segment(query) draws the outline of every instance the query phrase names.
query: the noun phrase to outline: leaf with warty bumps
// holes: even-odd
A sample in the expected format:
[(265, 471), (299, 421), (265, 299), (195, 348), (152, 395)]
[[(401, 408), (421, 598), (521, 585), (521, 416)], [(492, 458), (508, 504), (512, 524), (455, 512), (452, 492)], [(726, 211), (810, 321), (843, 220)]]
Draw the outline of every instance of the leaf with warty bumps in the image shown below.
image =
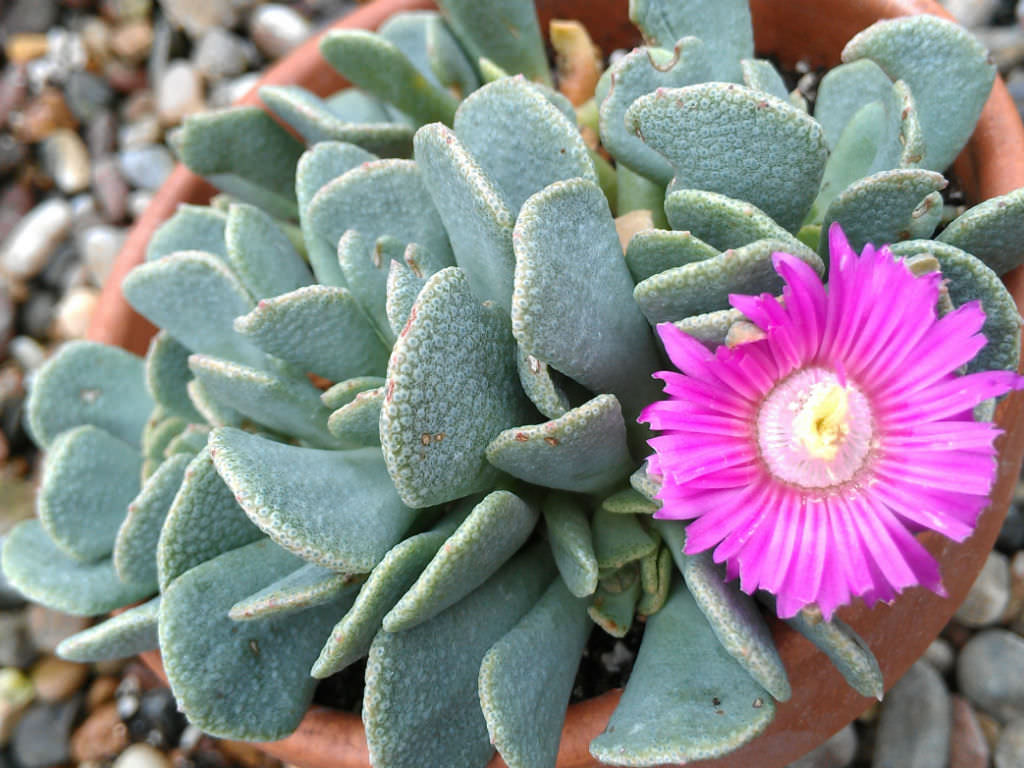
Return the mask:
[(355, 598), (358, 588), (353, 576), (332, 571), (311, 563), (306, 563), (257, 592), (235, 603), (227, 614), (234, 621), (246, 621), (286, 614), (294, 614), (315, 606), (332, 603), (339, 614), (347, 610)]
[(394, 14), (378, 28), (378, 34), (401, 50), (421, 74), (437, 87), (467, 94), (479, 87), (480, 83), (472, 65), (439, 13), (435, 11), (413, 11)]
[(936, 239), (941, 242), (947, 243), (971, 254), (979, 259), (1000, 276), (1024, 262), (1024, 187), (1003, 195), (992, 198), (971, 208), (948, 225)]
[(884, 693), (884, 683), (882, 673), (875, 657), (864, 641), (847, 625), (836, 617), (830, 623), (802, 612), (785, 621), (802, 634), (829, 658), (845, 679), (857, 692), (866, 697), (873, 697), (881, 700)]
[(564, 493), (552, 493), (544, 500), (542, 510), (547, 528), (550, 547), (560, 574), (571, 593), (578, 597), (585, 597), (593, 593), (597, 587), (598, 577), (598, 565), (594, 549), (589, 519), (578, 497)]
[(158, 648), (157, 617), (161, 598), (158, 596), (142, 604), (128, 609), (96, 625), (62, 640), (55, 651), (60, 658), (83, 663), (90, 663), (131, 657)]
[(240, 280), (257, 300), (287, 292), (312, 283), (314, 278), (301, 256), (295, 250), (287, 236), (271, 217), (256, 207), (235, 202), (229, 209), (225, 237), (229, 263)]
[(789, 92), (782, 77), (772, 63), (765, 59), (742, 59), (740, 63), (742, 74), (742, 83), (753, 90), (758, 90), (785, 101), (789, 99)]
[(154, 401), (167, 411), (188, 422), (199, 422), (203, 419), (190, 400), (187, 389), (188, 381), (193, 378), (188, 363), (189, 349), (181, 344), (165, 331), (161, 330), (152, 338), (145, 360), (146, 386)]
[(329, 410), (334, 411), (348, 404), (361, 392), (377, 388), (384, 385), (385, 379), (381, 377), (369, 376), (360, 376), (338, 382), (321, 394), (321, 401)]
[(377, 446), (381, 445), (379, 425), (381, 409), (384, 401), (384, 385), (358, 393), (353, 400), (333, 412), (327, 421), (327, 428), (336, 438), (356, 446)]
[(625, 258), (634, 281), (638, 283), (654, 275), (675, 267), (711, 258), (720, 254), (718, 250), (706, 243), (689, 231), (681, 231), (657, 229), (647, 229), (636, 233), (630, 240), (627, 246)]
[(154, 261), (176, 252), (187, 250), (196, 250), (214, 254), (227, 261), (227, 249), (225, 239), (227, 215), (210, 207), (181, 204), (170, 218), (160, 225), (150, 239), (146, 249), (146, 261)]
[(568, 397), (554, 378), (552, 369), (545, 363), (517, 346), (517, 365), (520, 382), (526, 395), (542, 414), (551, 419), (556, 419), (564, 415), (571, 408)]

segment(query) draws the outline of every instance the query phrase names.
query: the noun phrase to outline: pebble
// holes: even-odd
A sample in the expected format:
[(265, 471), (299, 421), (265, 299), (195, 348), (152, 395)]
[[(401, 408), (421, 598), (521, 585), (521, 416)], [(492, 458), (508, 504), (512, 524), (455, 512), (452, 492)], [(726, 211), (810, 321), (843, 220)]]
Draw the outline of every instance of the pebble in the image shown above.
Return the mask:
[(113, 90), (104, 79), (84, 70), (75, 70), (70, 75), (64, 89), (65, 98), (71, 111), (80, 122), (87, 123), (111, 104), (114, 96)]
[(258, 49), (269, 58), (275, 60), (287, 54), (308, 38), (312, 31), (312, 27), (306, 19), (291, 7), (275, 3), (267, 3), (256, 8), (249, 19), (249, 34)]
[(144, 68), (127, 63), (113, 57), (105, 63), (103, 71), (104, 76), (113, 88), (119, 92), (127, 94), (135, 92), (146, 87), (148, 82), (148, 76)]
[(201, 111), (204, 106), (202, 77), (190, 61), (183, 59), (179, 59), (170, 62), (156, 89), (156, 108), (161, 121), (166, 125), (177, 125), (185, 116)]
[(123, 751), (112, 764), (111, 768), (172, 768), (172, 763), (166, 755), (148, 744), (133, 744)]
[(86, 334), (94, 311), (99, 300), (99, 292), (96, 288), (85, 286), (77, 286), (68, 291), (60, 300), (55, 310), (54, 324), (52, 333), (56, 340), (70, 340), (83, 338)]
[(1024, 515), (1016, 503), (1009, 506), (1007, 517), (1002, 526), (996, 543), (997, 547), (1006, 554), (1011, 554), (1024, 548)]
[(237, 101), (252, 89), (260, 79), (260, 73), (254, 72), (245, 74), (233, 79), (216, 83), (211, 89), (209, 96), (209, 106), (213, 108), (221, 108), (226, 107)]
[(130, 216), (135, 219), (141, 216), (149, 205), (153, 198), (152, 192), (147, 190), (135, 190), (130, 193), (128, 199), (128, 208)]
[(25, 145), (15, 140), (14, 137), (7, 133), (0, 133), (0, 176), (5, 175), (19, 166), (26, 157), (27, 153)]
[(57, 301), (56, 295), (48, 291), (33, 290), (27, 301), (22, 304), (18, 311), (19, 326), (24, 332), (35, 338), (43, 339), (48, 337), (53, 322)]
[(198, 72), (210, 81), (237, 76), (243, 73), (258, 60), (258, 55), (254, 47), (241, 38), (221, 28), (215, 28), (204, 34), (198, 43), (193, 54), (193, 63)]
[(1005, 611), (1010, 598), (1010, 575), (1008, 558), (1000, 552), (994, 551), (988, 554), (986, 562), (968, 593), (966, 598), (954, 615), (954, 619), (969, 627), (977, 628), (989, 626), (999, 621)]
[(65, 128), (54, 132), (42, 143), (40, 150), (43, 167), (52, 178), (61, 192), (70, 195), (83, 191), (89, 186), (91, 175), (91, 162), (87, 147), (77, 132)]
[(23, 33), (9, 36), (4, 45), (4, 52), (8, 60), (17, 63), (25, 63), (46, 55), (49, 47), (46, 34), (30, 33)]
[(976, 715), (968, 702), (962, 696), (953, 696), (952, 731), (949, 768), (987, 768), (990, 755), (989, 745)]
[(80, 694), (67, 701), (56, 703), (42, 703), (32, 706), (23, 716), (16, 725), (12, 740), (12, 754), (21, 768), (44, 768), (65, 763), (69, 758), (69, 739), (73, 723), (81, 704), (82, 697)]
[(46, 360), (47, 352), (38, 341), (29, 336), (19, 335), (11, 339), (8, 345), (9, 356), (14, 360), (26, 371), (30, 372), (39, 368)]
[[(1024, 676), (1018, 672), (1024, 668), (1024, 638), (1004, 629), (988, 629), (977, 634), (964, 646), (958, 661), (957, 678), (961, 692), (977, 707), (990, 713), (1003, 722), (1024, 716)], [(1011, 670), (1017, 670), (1016, 674), (1007, 673)]]
[(994, 753), (994, 768), (1021, 768), (1024, 764), (1024, 718), (1019, 718), (1007, 724), (1000, 736), (999, 741)]
[(97, 226), (90, 228), (83, 233), (80, 242), (80, 250), (92, 284), (97, 287), (102, 287), (109, 275), (118, 254), (125, 240), (127, 234), (125, 230), (108, 226)]
[(68, 699), (84, 685), (89, 675), (89, 669), (87, 665), (62, 659), (52, 655), (48, 655), (37, 661), (31, 671), (31, 678), (34, 685), (39, 699), (46, 702), (56, 702)]
[(187, 723), (183, 715), (179, 712), (172, 694), (167, 688), (156, 688), (140, 694), (138, 710), (128, 721), (129, 732), (135, 741), (143, 741), (156, 746), (170, 746), (177, 744)]
[(95, 65), (103, 65), (111, 55), (111, 39), (112, 35), (110, 27), (103, 19), (93, 16), (86, 18), (79, 30), (80, 35), (90, 60)]
[(6, 68), (0, 78), (0, 125), (6, 124), (11, 113), (22, 108), (28, 96), (28, 82), (23, 66), (12, 65)]
[(155, 115), (146, 115), (132, 122), (126, 123), (119, 128), (118, 135), (118, 143), (121, 149), (132, 149), (159, 142), (163, 134), (163, 130), (159, 118)]
[(955, 652), (949, 642), (943, 638), (937, 637), (929, 646), (922, 657), (931, 664), (938, 671), (943, 675), (949, 672), (953, 668), (955, 660)]
[(851, 764), (857, 752), (858, 742), (856, 730), (852, 724), (848, 724), (821, 745), (789, 765), (788, 768), (845, 768)]
[(115, 156), (110, 156), (99, 159), (93, 166), (92, 189), (99, 208), (105, 220), (112, 223), (119, 223), (126, 217), (129, 188), (121, 173), (117, 160)]
[(136, 187), (155, 191), (163, 183), (174, 168), (174, 160), (167, 147), (157, 144), (153, 144), (122, 151), (118, 155), (121, 172), (129, 183)]
[(6, 33), (12, 35), (22, 33), (44, 33), (57, 22), (58, 4), (53, 0), (14, 0), (7, 9), (3, 20)]
[(918, 660), (888, 693), (881, 711), (876, 739), (872, 768), (933, 768), (946, 765), (949, 754), (952, 713), (951, 697), (940, 675), (927, 663)]
[(113, 111), (106, 109), (97, 113), (90, 121), (86, 129), (86, 140), (91, 156), (101, 158), (115, 150), (117, 146), (118, 128), (118, 120)]
[(998, 720), (987, 713), (975, 710), (975, 714), (980, 727), (983, 734), (990, 753), (996, 748), (1002, 727)]
[(104, 14), (115, 21), (126, 21), (150, 17), (153, 5), (152, 0), (101, 0), (101, 7)]
[(31, 637), (36, 647), (43, 651), (53, 653), (61, 642), (68, 637), (87, 628), (92, 623), (89, 618), (69, 615), (45, 607), (37, 604), (31, 604), (28, 609), (28, 623)]
[(131, 64), (138, 64), (145, 60), (149, 53), (153, 43), (154, 35), (153, 27), (148, 20), (135, 20), (120, 25), (114, 29), (111, 35), (110, 46), (113, 54), (122, 60)]
[(15, 136), (26, 143), (35, 143), (44, 139), (55, 131), (65, 128), (73, 129), (77, 127), (77, 121), (70, 110), (62, 93), (59, 89), (51, 87), (44, 89), (24, 107), (15, 121), (12, 115), (11, 123)]
[(114, 702), (108, 702), (98, 707), (76, 730), (70, 740), (70, 754), (75, 763), (82, 763), (88, 761), (100, 761), (114, 757), (123, 751), (129, 744), (128, 729), (121, 720)]
[(0, 247), (0, 271), (17, 278), (30, 278), (41, 271), (55, 248), (70, 231), (72, 219), (70, 204), (61, 198), (53, 197), (39, 204), (22, 218)]
[(115, 675), (107, 674), (105, 675), (100, 675), (93, 680), (88, 689), (85, 702), (86, 711), (91, 713), (98, 709), (101, 705), (108, 704), (114, 704), (113, 700), (119, 683), (118, 679)]
[[(9, 289), (5, 283), (0, 282), (0, 359), (6, 356), (5, 353), (6, 345), (12, 334), (14, 329), (14, 305), (10, 295)], [(2, 571), (0, 571), (0, 578), (2, 578)], [(0, 604), (0, 608), (5, 607)]]
[(238, 20), (235, 4), (232, 0), (158, 0), (167, 15), (176, 26), (183, 28), (190, 37), (197, 39), (214, 27), (234, 27)]
[(34, 194), (30, 185), (23, 182), (15, 182), (5, 187), (0, 195), (0, 243), (2, 243), (13, 230), (24, 215), (31, 210), (34, 204)]
[(33, 700), (35, 693), (31, 680), (18, 669), (9, 667), (0, 669), (0, 748), (7, 745), (19, 720)]

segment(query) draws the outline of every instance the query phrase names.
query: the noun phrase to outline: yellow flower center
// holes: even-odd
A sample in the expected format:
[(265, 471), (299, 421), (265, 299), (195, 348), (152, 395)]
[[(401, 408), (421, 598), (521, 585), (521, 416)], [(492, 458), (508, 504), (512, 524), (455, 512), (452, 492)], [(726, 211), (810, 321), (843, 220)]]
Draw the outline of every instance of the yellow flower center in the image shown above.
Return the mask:
[(823, 387), (816, 387), (793, 421), (794, 436), (811, 456), (828, 461), (834, 459), (842, 440), (848, 433), (849, 398), (846, 388), (834, 383)]

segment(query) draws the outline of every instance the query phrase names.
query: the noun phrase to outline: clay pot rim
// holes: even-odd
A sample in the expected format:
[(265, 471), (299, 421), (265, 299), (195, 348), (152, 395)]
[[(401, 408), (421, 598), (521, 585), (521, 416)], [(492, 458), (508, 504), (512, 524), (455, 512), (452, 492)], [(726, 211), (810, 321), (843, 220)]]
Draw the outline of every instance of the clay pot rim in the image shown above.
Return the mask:
[[(1000, 439), (1000, 472), (990, 505), (973, 536), (960, 546), (929, 533), (921, 539), (940, 562), (950, 595), (945, 600), (919, 588), (908, 590), (891, 605), (868, 610), (857, 604), (843, 609), (839, 615), (858, 630), (877, 653), (888, 687), (897, 681), (959, 606), (993, 544), (1006, 511), (1024, 450), (1024, 394), (1014, 393), (1001, 402), (996, 419), (1007, 433)], [(708, 768), (740, 768), (747, 765), (782, 766), (811, 749), (866, 708), (871, 702), (852, 692), (834, 669), (808, 642), (777, 620), (772, 630), (794, 685), (794, 699), (781, 706), (767, 731), (745, 747), (721, 759), (688, 764)], [(121, 280), (143, 257), (150, 235), (182, 202), (205, 203), (215, 190), (185, 168), (178, 166), (132, 229), (103, 292), (88, 337), (143, 353), (154, 328), (127, 305), (120, 293)], [(1002, 81), (998, 77), (979, 126), (954, 168), (974, 202), (1024, 186), (1024, 128)], [(362, 722), (353, 714), (312, 706), (295, 733), (281, 741), (259, 744), (264, 751), (289, 763), (307, 768), (363, 768), (370, 765)], [(928, 13), (951, 18), (934, 0), (860, 0), (832, 5), (821, 2), (801, 29), (792, 4), (770, 0), (751, 0), (759, 50), (775, 51), (785, 31), (802, 40), (814, 40), (838, 14), (846, 24), (915, 13)], [(602, 731), (622, 692), (614, 690), (568, 708), (559, 754), (558, 768), (580, 768), (597, 764), (588, 753), (588, 742)], [(341, 86), (344, 82), (322, 65), (314, 38), (273, 67), (239, 103), (259, 105), (256, 89), (261, 85), (302, 82), (321, 94)], [(386, 18), (396, 12), (432, 7), (429, 0), (373, 0), (331, 27), (375, 28)], [(626, 4), (623, 0), (582, 0), (590, 19), (612, 16)], [(1019, 268), (1005, 278), (1020, 307), (1024, 307), (1024, 268)], [(811, 54), (812, 64), (835, 63), (834, 40), (832, 51)], [(142, 654), (143, 661), (163, 676), (158, 652)], [(899, 618), (925, 617), (909, 628), (901, 628)], [(540, 5), (564, 7), (566, 0), (541, 0)], [(497, 754), (488, 767), (505, 766)], [(784, 64), (793, 64), (792, 57), (782, 56)]]

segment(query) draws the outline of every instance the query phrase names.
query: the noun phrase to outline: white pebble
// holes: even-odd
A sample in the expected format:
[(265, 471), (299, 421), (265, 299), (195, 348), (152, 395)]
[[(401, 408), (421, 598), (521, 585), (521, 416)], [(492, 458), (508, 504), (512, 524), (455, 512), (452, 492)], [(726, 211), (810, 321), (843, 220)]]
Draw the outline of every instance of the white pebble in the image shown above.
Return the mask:
[(43, 269), (54, 250), (69, 232), (72, 224), (71, 206), (63, 199), (54, 197), (40, 203), (21, 219), (0, 248), (0, 271), (16, 278), (31, 278)]

